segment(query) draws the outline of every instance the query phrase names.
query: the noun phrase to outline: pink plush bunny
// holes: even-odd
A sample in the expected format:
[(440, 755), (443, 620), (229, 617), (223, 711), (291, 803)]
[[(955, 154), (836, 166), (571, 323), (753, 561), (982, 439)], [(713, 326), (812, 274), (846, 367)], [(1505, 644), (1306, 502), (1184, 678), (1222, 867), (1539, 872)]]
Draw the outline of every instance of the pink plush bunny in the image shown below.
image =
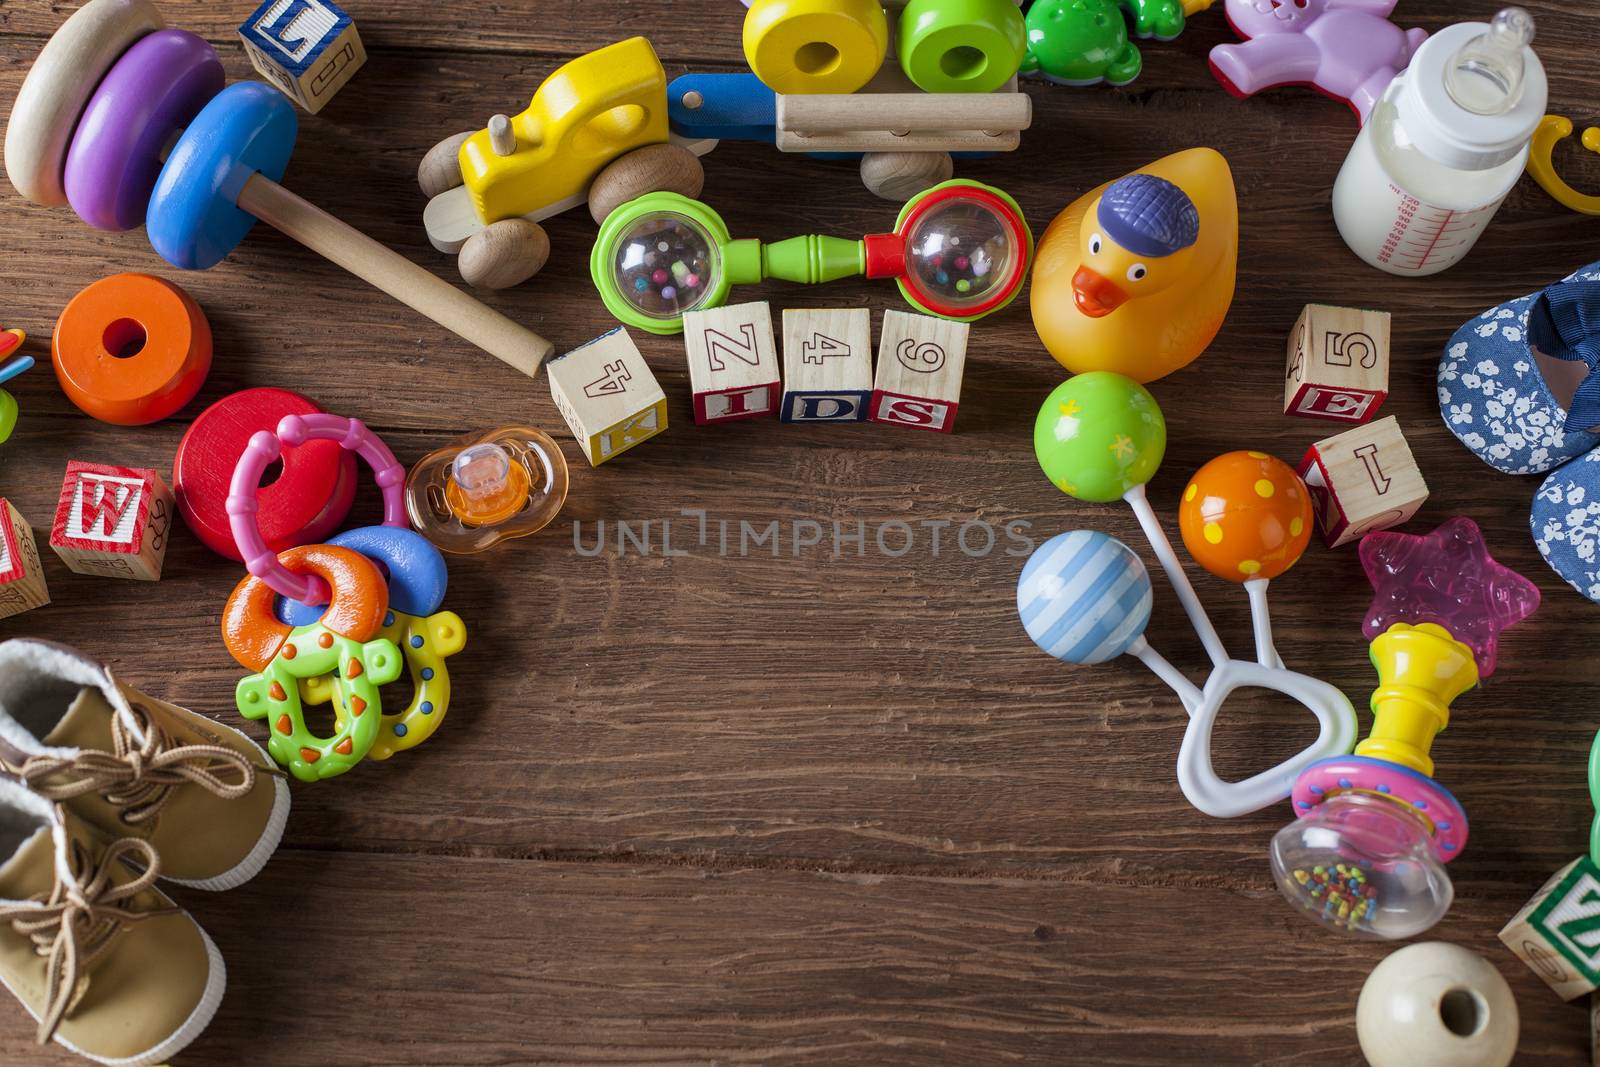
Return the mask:
[(1396, 74), (1404, 68), (1428, 34), (1419, 28), (1403, 31), (1388, 20), (1397, 0), (1226, 0), (1226, 16), (1243, 43), (1216, 46), (1209, 55), (1212, 72), (1232, 95), (1243, 98), (1270, 87), (1305, 83), (1328, 95), (1349, 103), (1364, 125), (1372, 109)]

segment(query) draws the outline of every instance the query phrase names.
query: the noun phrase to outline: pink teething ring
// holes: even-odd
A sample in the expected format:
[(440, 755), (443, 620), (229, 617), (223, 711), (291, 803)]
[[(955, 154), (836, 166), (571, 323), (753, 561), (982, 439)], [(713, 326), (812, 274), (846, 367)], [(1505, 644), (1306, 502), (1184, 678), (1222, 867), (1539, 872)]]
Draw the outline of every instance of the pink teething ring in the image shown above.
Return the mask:
[(1431, 778), (1394, 763), (1360, 756), (1349, 756), (1323, 760), (1308, 767), (1296, 780), (1291, 798), (1297, 816), (1305, 817), (1323, 802), (1339, 794), (1355, 792), (1388, 799), (1414, 811), (1428, 823), (1431, 829), (1429, 841), (1435, 857), (1446, 864), (1460, 854), (1468, 839), (1468, 821), (1464, 809), (1448, 790)]
[(331, 596), (326, 582), (315, 574), (297, 573), (286, 568), (264, 542), (257, 519), (257, 495), (263, 473), (281, 454), (284, 447), (298, 447), (311, 440), (337, 441), (344, 449), (360, 454), (372, 468), (384, 499), (384, 526), (409, 528), (403, 494), (406, 471), (388, 448), (359, 420), (323, 413), (284, 416), (275, 432), (259, 431), (252, 436), (234, 470), (226, 505), (231, 532), (249, 573), (265, 582), (275, 593), (306, 604), (326, 604)]

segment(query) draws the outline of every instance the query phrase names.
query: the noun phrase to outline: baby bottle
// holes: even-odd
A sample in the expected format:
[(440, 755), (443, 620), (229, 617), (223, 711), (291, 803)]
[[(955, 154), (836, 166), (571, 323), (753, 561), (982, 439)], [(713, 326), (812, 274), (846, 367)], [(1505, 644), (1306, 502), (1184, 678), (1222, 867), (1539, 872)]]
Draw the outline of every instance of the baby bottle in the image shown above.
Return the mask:
[(1340, 233), (1353, 252), (1375, 267), (1402, 276), (1428, 276), (1452, 266), (1472, 247), (1525, 167), (1531, 137), (1546, 110), (1548, 84), (1540, 61), (1529, 46), (1535, 32), (1532, 17), (1520, 7), (1503, 8), (1490, 23), (1455, 24), (1423, 42), (1406, 70), (1393, 80), (1351, 148), (1333, 189), (1333, 213)]

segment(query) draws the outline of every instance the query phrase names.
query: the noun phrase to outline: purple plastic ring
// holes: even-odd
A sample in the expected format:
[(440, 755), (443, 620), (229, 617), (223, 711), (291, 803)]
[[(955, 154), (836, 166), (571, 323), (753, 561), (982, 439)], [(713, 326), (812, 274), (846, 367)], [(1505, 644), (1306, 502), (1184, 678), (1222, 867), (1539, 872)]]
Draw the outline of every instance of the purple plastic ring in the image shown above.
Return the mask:
[(275, 593), (301, 603), (316, 605), (328, 603), (331, 594), (321, 577), (289, 571), (265, 543), (256, 517), (258, 508), (257, 495), (264, 471), (287, 447), (298, 447), (310, 440), (336, 440), (345, 449), (360, 454), (372, 468), (384, 497), (384, 526), (410, 529), (404, 502), (403, 488), (407, 472), (386, 445), (359, 420), (324, 413), (284, 416), (274, 432), (258, 431), (251, 437), (234, 470), (226, 505), (231, 531), (249, 573), (265, 582)]
[(124, 231), (143, 225), (150, 196), (163, 165), (162, 155), (169, 144), (224, 87), (225, 71), (209, 42), (183, 30), (167, 29), (150, 34), (133, 45), (108, 72), (89, 101), (78, 124), (65, 161), (64, 186), (70, 205), (83, 220), (98, 229)]

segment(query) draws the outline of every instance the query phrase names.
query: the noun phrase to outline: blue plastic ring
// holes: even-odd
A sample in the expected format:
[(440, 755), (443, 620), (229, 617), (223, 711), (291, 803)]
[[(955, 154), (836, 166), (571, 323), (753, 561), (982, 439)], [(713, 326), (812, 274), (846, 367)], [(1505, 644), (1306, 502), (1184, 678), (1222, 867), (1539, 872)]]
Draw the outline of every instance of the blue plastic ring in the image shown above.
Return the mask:
[[(441, 552), (422, 535), (412, 530), (398, 527), (372, 526), (346, 531), (330, 539), (327, 544), (356, 551), (387, 570), (391, 609), (424, 618), (438, 611), (445, 597), (448, 579), (446, 563)], [(325, 609), (278, 597), (275, 601), (276, 613), (281, 621), (292, 626), (308, 625), (319, 620)]]
[(286, 169), (297, 137), (298, 119), (292, 104), (280, 91), (259, 82), (239, 82), (223, 90), (200, 111), (173, 148), (156, 183), (147, 211), (146, 224), (150, 243), (165, 260), (181, 269), (207, 269), (221, 261), (242, 241), (257, 220), (241, 209), (236, 204), (246, 182), (257, 172), (277, 183)]

